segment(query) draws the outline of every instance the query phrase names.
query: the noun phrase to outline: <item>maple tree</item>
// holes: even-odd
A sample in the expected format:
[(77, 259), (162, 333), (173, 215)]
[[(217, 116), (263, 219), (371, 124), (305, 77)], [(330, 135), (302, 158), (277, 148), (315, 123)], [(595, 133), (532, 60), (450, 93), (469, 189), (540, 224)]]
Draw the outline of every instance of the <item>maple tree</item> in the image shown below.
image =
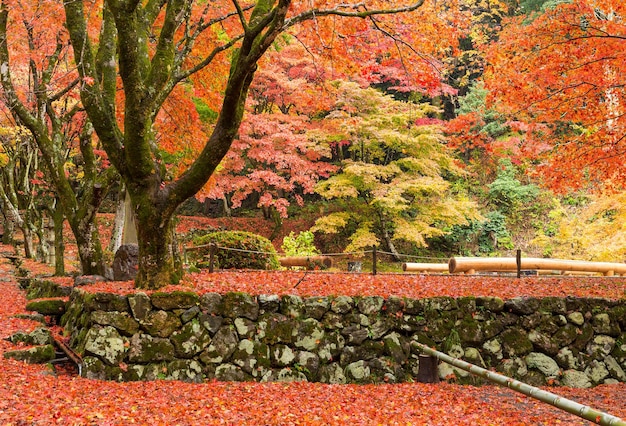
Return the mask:
[(15, 126), (0, 127), (0, 205), (2, 205), (3, 225), (3, 240), (7, 243), (14, 243), (14, 231), (17, 226), (23, 235), (24, 249), (24, 255), (28, 258), (35, 257), (34, 237), (37, 233), (41, 244), (37, 245), (37, 250), (43, 259), (47, 255), (47, 235), (44, 235), (42, 210), (47, 207), (46, 201), (50, 201), (44, 183), (41, 179), (42, 175), (37, 166), (40, 159), (37, 151), (26, 129)]
[(271, 217), (274, 211), (282, 218), (287, 217), (287, 209), (294, 200), (301, 207), (304, 202), (303, 195), (313, 193), (314, 187), (317, 181), (328, 176), (336, 167), (324, 161), (324, 147), (318, 144), (306, 131), (313, 126), (305, 116), (294, 116), (277, 113), (275, 114), (251, 114), (242, 124), (239, 134), (221, 165), (221, 170), (215, 175), (215, 183), (208, 193), (208, 197), (226, 200), (227, 195), (232, 208), (240, 207), (243, 201), (253, 194), (258, 196), (258, 206), (264, 209), (265, 217)]
[(28, 130), (41, 155), (40, 172), (55, 193), (56, 203), (48, 203), (48, 209), (54, 219), (57, 238), (57, 273), (62, 273), (62, 231), (63, 215), (68, 220), (77, 243), (83, 273), (104, 275), (104, 266), (101, 243), (97, 230), (96, 215), (101, 202), (116, 174), (114, 169), (107, 167), (106, 153), (98, 150), (93, 138), (93, 128), (81, 111), (77, 90), (80, 81), (77, 74), (68, 64), (69, 47), (67, 33), (61, 24), (63, 20), (63, 9), (60, 3), (39, 1), (25, 2), (2, 1), (0, 5), (0, 72), (4, 113), (14, 118), (16, 124)]
[(350, 157), (342, 162), (341, 171), (318, 184), (316, 191), (327, 199), (338, 199), (345, 203), (344, 208), (318, 219), (312, 230), (327, 233), (337, 233), (346, 228), (351, 229), (347, 252), (357, 251), (374, 246), (384, 246), (397, 256), (394, 241), (404, 240), (418, 247), (427, 245), (425, 239), (444, 234), (447, 227), (478, 217), (474, 204), (450, 190), (450, 181), (443, 177), (461, 173), (443, 145), (443, 136), (439, 128), (428, 119), (426, 115), (437, 113), (437, 109), (429, 105), (397, 101), (371, 88), (363, 89), (353, 83), (344, 83), (339, 86), (340, 96), (335, 108), (327, 117), (327, 126), (334, 126), (342, 139), (348, 141)]
[(594, 1), (576, 0), (544, 5), (541, 11), (530, 16), (521, 16), (507, 20), (498, 42), (488, 49), (489, 68), (485, 76), (486, 87), (490, 92), (490, 104), (509, 117), (526, 123), (525, 140), (528, 154), (541, 161), (536, 171), (555, 188), (584, 188), (601, 189), (604, 185), (622, 187), (626, 173), (624, 157), (626, 146), (625, 84), (623, 69), (626, 6), (624, 2), (613, 0)]

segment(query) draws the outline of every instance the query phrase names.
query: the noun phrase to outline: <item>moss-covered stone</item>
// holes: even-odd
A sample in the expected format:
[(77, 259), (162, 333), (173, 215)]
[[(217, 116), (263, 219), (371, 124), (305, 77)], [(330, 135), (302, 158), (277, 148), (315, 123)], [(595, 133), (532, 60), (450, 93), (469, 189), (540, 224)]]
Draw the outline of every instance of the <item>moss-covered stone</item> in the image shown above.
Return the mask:
[(41, 298), (49, 298), (66, 297), (70, 295), (72, 288), (68, 286), (62, 286), (52, 281), (39, 279), (31, 279), (27, 288), (26, 298), (30, 300)]
[(224, 318), (220, 316), (211, 314), (201, 314), (198, 319), (201, 324), (213, 335), (218, 331), (224, 322)]
[(292, 342), (293, 336), (293, 332), (296, 327), (296, 321), (282, 314), (271, 314), (264, 317), (261, 323), (265, 332), (265, 341), (270, 345), (278, 343), (288, 343)]
[(139, 292), (135, 294), (128, 296), (128, 300), (130, 309), (133, 317), (138, 321), (143, 321), (152, 310), (152, 305), (150, 297), (145, 293)]
[(67, 302), (63, 299), (57, 298), (51, 299), (43, 299), (32, 301), (26, 304), (26, 311), (34, 311), (40, 314), (45, 315), (60, 316), (65, 313), (66, 305)]
[(169, 340), (174, 344), (175, 354), (178, 358), (190, 358), (202, 351), (211, 343), (211, 337), (208, 331), (196, 320), (186, 323), (180, 330), (178, 330), (172, 333)]
[(410, 349), (409, 340), (403, 336), (398, 333), (394, 332), (387, 335), (383, 338), (385, 353), (391, 357), (396, 363), (402, 364), (406, 362), (410, 353)]
[(304, 299), (304, 313), (307, 317), (312, 318), (317, 320), (321, 320), (324, 315), (329, 311), (330, 307), (331, 301), (329, 297), (309, 297)]
[(484, 335), (481, 322), (474, 320), (471, 315), (468, 315), (462, 319), (455, 327), (457, 331), (462, 342), (465, 344), (473, 345), (482, 343), (484, 340)]
[(259, 313), (259, 306), (254, 297), (248, 294), (244, 293), (231, 292), (223, 295), (219, 307), (219, 314), (225, 317), (232, 318), (243, 317), (252, 320), (257, 320)]
[(21, 343), (27, 345), (44, 345), (52, 343), (52, 337), (50, 332), (47, 328), (39, 327), (29, 333), (21, 332), (17, 332), (12, 335), (7, 339), (12, 343), (16, 344)]
[(523, 330), (519, 328), (511, 328), (502, 332), (500, 336), (500, 340), (502, 344), (504, 354), (510, 358), (523, 356), (529, 353), (533, 350), (533, 344), (528, 338), (527, 333)]
[(344, 373), (344, 371), (338, 363), (331, 363), (331, 364), (320, 366), (319, 381), (323, 383), (334, 384), (343, 384), (347, 383), (347, 379)]
[(231, 356), (237, 347), (239, 342), (236, 332), (230, 327), (226, 326), (219, 329), (213, 338), (209, 346), (201, 353), (200, 358), (203, 363), (207, 364), (211, 363), (216, 364), (227, 362), (229, 361)]
[(41, 346), (36, 346), (28, 349), (20, 350), (8, 351), (3, 354), (5, 359), (13, 359), (26, 362), (32, 364), (39, 364), (46, 363), (54, 359), (55, 359), (55, 351), (53, 345), (49, 344)]
[(344, 315), (351, 311), (354, 306), (354, 301), (352, 297), (344, 296), (338, 296), (331, 301), (331, 305), (330, 309), (334, 312), (338, 314)]
[(140, 321), (141, 328), (151, 335), (161, 337), (169, 337), (172, 333), (180, 328), (182, 324), (181, 320), (174, 312), (159, 310), (157, 311), (150, 311), (144, 320)]
[(553, 335), (551, 340), (559, 347), (563, 347), (569, 345), (576, 340), (577, 336), (579, 336), (582, 332), (581, 328), (569, 323), (562, 327)]
[(346, 344), (351, 345), (359, 345), (369, 337), (369, 333), (367, 329), (362, 327), (358, 325), (353, 324), (348, 326), (341, 330), (341, 335), (345, 338)]
[(576, 348), (576, 349), (583, 350), (586, 346), (592, 339), (594, 336), (594, 332), (592, 326), (587, 322), (577, 330), (575, 340), (570, 345)]
[(384, 302), (384, 298), (377, 296), (366, 296), (357, 299), (357, 307), (360, 313), (367, 315), (373, 315), (378, 314), (381, 312)]
[(547, 354), (551, 356), (555, 356), (559, 351), (560, 347), (551, 340), (549, 336), (540, 332), (535, 330), (531, 330), (528, 334), (528, 338), (533, 344), (536, 349), (541, 352)]
[(455, 312), (448, 313), (446, 312), (441, 312), (442, 317), (432, 320), (428, 321), (427, 326), (425, 329), (433, 340), (437, 342), (441, 342), (445, 340), (447, 336), (449, 336), (451, 331), (455, 328), (456, 321), (455, 320), (456, 316)]
[(472, 296), (468, 296), (466, 297), (461, 297), (456, 299), (457, 301), (458, 309), (459, 313), (458, 314), (459, 318), (465, 317), (469, 315), (473, 315), (476, 312), (477, 308), (476, 298)]
[(270, 347), (266, 344), (261, 342), (245, 339), (240, 341), (231, 358), (231, 362), (242, 369), (246, 373), (257, 379), (263, 377), (267, 371), (271, 368), (271, 362)]
[(305, 311), (305, 307), (303, 299), (299, 296), (295, 295), (285, 295), (280, 298), (280, 313), (290, 318), (299, 318), (303, 316)]
[(537, 312), (540, 304), (538, 299), (534, 298), (526, 297), (517, 297), (512, 299), (506, 300), (504, 308), (509, 312), (520, 315), (529, 315)]
[(541, 311), (548, 312), (554, 314), (559, 314), (563, 315), (567, 313), (567, 307), (564, 299), (559, 297), (545, 297), (539, 300), (539, 310)]
[[(234, 320), (235, 331), (236, 329), (239, 338), (243, 339), (254, 338), (258, 332), (256, 323), (246, 318), (238, 318)], [(261, 336), (258, 337), (261, 338)]]
[(93, 356), (87, 356), (82, 359), (82, 369), (81, 373), (84, 378), (96, 380), (105, 380), (107, 379), (105, 367), (104, 363), (98, 358)]
[(111, 326), (115, 328), (124, 335), (131, 336), (139, 331), (139, 323), (126, 312), (115, 312), (95, 311), (91, 313), (91, 322), (105, 326)]
[(222, 381), (246, 381), (251, 379), (251, 376), (247, 374), (239, 367), (232, 364), (222, 364), (217, 367), (215, 373), (215, 379)]
[(362, 383), (367, 382), (371, 374), (371, 370), (365, 360), (360, 360), (346, 366), (345, 371), (345, 376), (349, 382), (355, 382)]
[(267, 313), (273, 313), (277, 312), (280, 306), (280, 299), (278, 295), (272, 294), (270, 295), (264, 294), (258, 296), (258, 300), (260, 308), (260, 314)]
[(175, 291), (173, 292), (155, 292), (151, 297), (152, 304), (155, 308), (164, 310), (187, 309), (199, 304), (199, 297), (195, 292), (179, 291)]
[(551, 358), (544, 354), (535, 352), (532, 352), (526, 356), (525, 361), (528, 369), (535, 369), (541, 372), (545, 376), (550, 378), (554, 378), (558, 377), (561, 373), (560, 369), (557, 363)]
[(296, 348), (307, 350), (315, 350), (325, 336), (325, 332), (321, 324), (317, 320), (310, 318), (297, 322), (292, 334), (293, 343)]
[(498, 313), (503, 311), (504, 307), (504, 302), (501, 298), (497, 297), (484, 296), (476, 297), (476, 303), (477, 307), (481, 307), (484, 311), (488, 311), (494, 313)]
[(203, 313), (212, 314), (218, 315), (220, 311), (220, 307), (222, 303), (222, 296), (218, 293), (204, 293), (200, 298), (200, 307)]
[(83, 302), (83, 309), (90, 312), (98, 310), (107, 311), (129, 312), (130, 307), (127, 296), (118, 294), (101, 292), (93, 293), (84, 292)]
[[(196, 305), (181, 311), (179, 316), (183, 324), (187, 323), (200, 315), (201, 313), (200, 306)], [(177, 313), (178, 315), (178, 312), (174, 312)]]
[(621, 331), (618, 322), (610, 316), (608, 312), (605, 312), (594, 315), (591, 320), (591, 324), (596, 334), (602, 334), (617, 337), (619, 336)]
[(175, 357), (175, 350), (173, 345), (168, 339), (156, 337), (146, 334), (137, 333), (131, 338), (128, 353), (128, 361), (132, 363), (153, 363), (163, 361), (172, 361)]
[(322, 363), (329, 363), (338, 358), (345, 346), (345, 338), (340, 334), (336, 332), (331, 333), (326, 333), (324, 337), (321, 341), (317, 349), (317, 353)]
[(114, 327), (109, 326), (101, 327), (97, 326), (90, 329), (85, 338), (85, 353), (96, 356), (108, 365), (117, 365), (123, 360), (126, 352), (126, 342)]
[(195, 360), (183, 359), (185, 360), (175, 360), (168, 363), (166, 369), (167, 373), (165, 379), (168, 380), (177, 380), (187, 382), (194, 382), (198, 383), (202, 381), (203, 377), (202, 372), (202, 366)]

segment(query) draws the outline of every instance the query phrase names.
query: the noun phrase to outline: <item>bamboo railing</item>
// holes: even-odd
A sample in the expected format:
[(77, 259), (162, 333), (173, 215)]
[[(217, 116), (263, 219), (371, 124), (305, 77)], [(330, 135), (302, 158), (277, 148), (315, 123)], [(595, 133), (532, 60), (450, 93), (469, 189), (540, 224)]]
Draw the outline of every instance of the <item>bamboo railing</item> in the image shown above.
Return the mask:
[(448, 263), (448, 271), (451, 273), (458, 273), (471, 274), (481, 271), (503, 272), (521, 270), (548, 271), (557, 271), (562, 274), (569, 272), (590, 273), (597, 273), (607, 276), (612, 276), (617, 275), (626, 276), (626, 264), (622, 263), (601, 262), (597, 262), (574, 260), (552, 259), (536, 258), (490, 258), (468, 257), (452, 257)]
[(327, 256), (288, 256), (284, 257), (280, 257), (279, 261), (282, 267), (304, 267), (308, 269), (314, 269), (316, 265), (324, 266), (322, 267), (327, 268), (332, 267), (332, 259)]

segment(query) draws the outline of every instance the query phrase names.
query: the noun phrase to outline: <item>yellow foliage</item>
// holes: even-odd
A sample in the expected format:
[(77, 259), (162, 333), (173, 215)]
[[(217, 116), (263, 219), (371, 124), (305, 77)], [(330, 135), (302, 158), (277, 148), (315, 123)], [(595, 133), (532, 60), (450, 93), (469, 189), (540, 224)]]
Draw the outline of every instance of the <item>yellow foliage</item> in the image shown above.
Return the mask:
[(316, 220), (315, 225), (311, 229), (312, 232), (337, 233), (341, 231), (347, 224), (350, 218), (350, 214), (346, 212), (335, 212), (320, 218)]
[(626, 191), (618, 193), (602, 194), (594, 197), (591, 202), (579, 209), (568, 212), (558, 206), (551, 214), (551, 218), (558, 224), (557, 233), (552, 237), (541, 234), (533, 240), (533, 244), (552, 257), (597, 261), (607, 261), (620, 262), (626, 260)]
[(371, 222), (363, 222), (355, 232), (351, 235), (350, 240), (350, 244), (346, 247), (345, 252), (356, 252), (361, 251), (365, 249), (369, 249), (374, 246), (378, 246), (380, 243), (379, 239), (376, 236), (371, 230), (372, 224)]

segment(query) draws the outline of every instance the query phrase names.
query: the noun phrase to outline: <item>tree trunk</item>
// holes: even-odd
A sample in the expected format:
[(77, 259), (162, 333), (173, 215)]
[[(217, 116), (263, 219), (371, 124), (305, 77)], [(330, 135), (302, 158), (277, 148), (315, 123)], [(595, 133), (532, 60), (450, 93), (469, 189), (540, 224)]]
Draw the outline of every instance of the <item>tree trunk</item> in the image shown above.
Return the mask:
[(386, 220), (382, 212), (378, 211), (377, 213), (380, 223), (380, 229), (385, 243), (393, 257), (393, 260), (398, 262), (402, 260), (400, 255), (394, 245), (392, 238), (386, 225)]
[(81, 266), (81, 273), (84, 275), (104, 275), (105, 269), (102, 247), (97, 229), (97, 223), (96, 219), (83, 217), (81, 221), (71, 220), (69, 225), (72, 227), (78, 249)]
[(172, 220), (171, 215), (165, 215), (152, 206), (143, 206), (137, 217), (137, 232), (139, 252), (142, 253), (139, 257), (138, 273), (135, 282), (136, 288), (149, 289), (157, 289), (179, 281), (181, 277), (182, 270), (177, 270), (172, 245)]
[(25, 258), (30, 259), (34, 259), (34, 253), (33, 234), (26, 223), (21, 229), (23, 235), (24, 253)]
[(55, 276), (61, 276), (65, 275), (65, 264), (64, 260), (65, 250), (63, 230), (64, 218), (63, 211), (59, 208), (55, 208), (53, 211), (54, 233), (55, 261)]

